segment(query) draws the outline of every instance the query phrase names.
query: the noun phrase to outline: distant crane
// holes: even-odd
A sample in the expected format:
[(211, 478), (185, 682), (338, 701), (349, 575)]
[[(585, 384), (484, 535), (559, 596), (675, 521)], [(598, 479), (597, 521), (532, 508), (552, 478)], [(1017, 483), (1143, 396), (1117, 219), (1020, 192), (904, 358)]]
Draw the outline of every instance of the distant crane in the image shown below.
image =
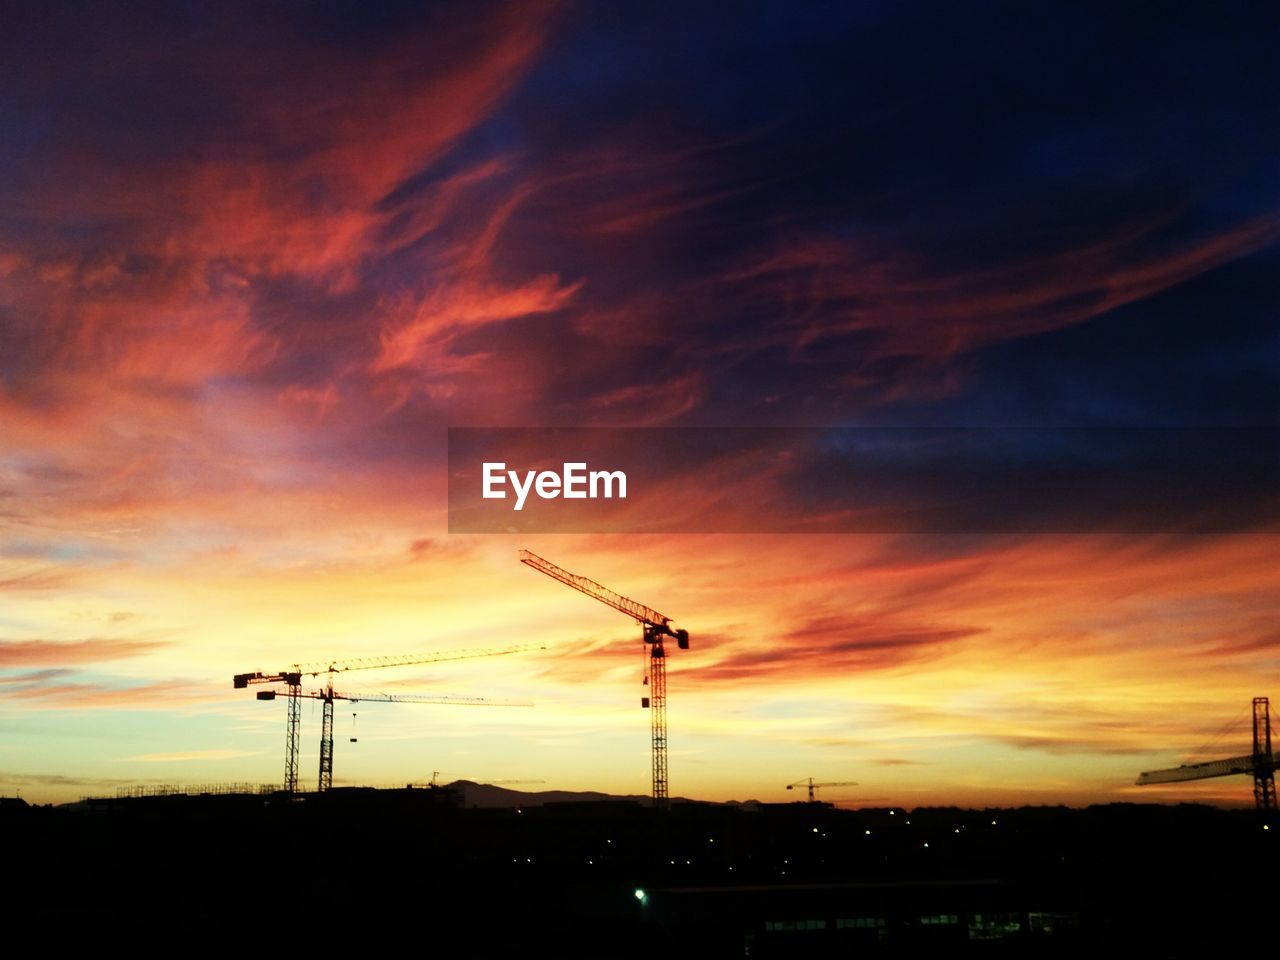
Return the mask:
[(791, 790), (797, 787), (803, 786), (807, 786), (808, 792), (808, 802), (812, 803), (815, 802), (815, 794), (816, 790), (827, 787), (848, 786), (858, 786), (857, 782), (848, 781), (840, 782), (824, 782), (820, 783), (816, 782), (811, 777), (786, 786), (786, 790)]
[(527, 550), (519, 550), (519, 558), (521, 562), (635, 619), (642, 627), (642, 640), (647, 648), (643, 683), (650, 688), (650, 696), (641, 698), (641, 707), (650, 709), (652, 746), (652, 787), (654, 808), (666, 808), (669, 804), (668, 787), (665, 646), (665, 637), (675, 638), (679, 649), (689, 649), (689, 635), (686, 630), (673, 628), (671, 619), (651, 608), (622, 596), (592, 580), (569, 572)]
[(1280, 762), (1280, 755), (1272, 751), (1269, 698), (1256, 696), (1252, 701), (1253, 713), (1253, 747), (1252, 754), (1221, 760), (1187, 764), (1178, 767), (1141, 773), (1136, 781), (1137, 785), (1146, 785), (1188, 781), (1240, 774), (1247, 774), (1253, 776), (1255, 803), (1258, 811), (1265, 814), (1274, 814), (1277, 809), (1275, 771)]
[[(290, 794), (298, 791), (298, 760), (300, 731), (301, 701), (303, 697), (321, 700), (323, 706), (318, 789), (323, 792), (332, 786), (333, 740), (333, 704), (335, 699), (376, 700), (382, 696), (347, 696), (333, 693), (332, 674), (347, 671), (411, 665), (511, 654), (546, 648), (539, 645), (519, 645), (510, 647), (477, 649), (454, 652), (361, 658), (317, 664), (296, 664), (287, 670), (271, 674), (259, 672), (237, 674), (233, 678), (233, 689), (243, 689), (251, 685), (271, 683), (285, 683), (288, 702), (284, 790)], [(324, 690), (306, 694), (302, 693), (302, 677), (307, 676), (317, 677), (323, 674), (328, 675), (328, 682)], [(417, 702), (478, 703), (498, 705), (495, 701), (484, 701), (480, 698), (435, 698)], [(267, 691), (271, 696), (258, 695), (258, 699), (275, 699), (275, 691)], [(524, 705), (503, 702), (501, 705)]]

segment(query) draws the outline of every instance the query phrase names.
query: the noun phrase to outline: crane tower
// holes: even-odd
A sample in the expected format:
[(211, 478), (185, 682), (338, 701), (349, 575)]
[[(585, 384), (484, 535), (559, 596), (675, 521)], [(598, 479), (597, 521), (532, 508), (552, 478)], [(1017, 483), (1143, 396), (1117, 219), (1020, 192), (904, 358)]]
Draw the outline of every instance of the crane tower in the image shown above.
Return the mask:
[[(287, 702), (286, 747), (284, 789), (290, 794), (298, 791), (298, 759), (300, 732), (301, 698), (318, 699), (322, 701), (322, 721), (318, 789), (323, 792), (332, 786), (333, 750), (333, 717), (335, 700), (375, 700), (383, 702), (417, 702), (489, 705), (528, 706), (526, 702), (485, 700), (481, 698), (428, 697), (414, 700), (388, 695), (343, 695), (333, 691), (333, 674), (349, 671), (412, 665), (513, 654), (543, 648), (537, 645), (520, 645), (508, 647), (466, 650), (452, 652), (363, 658), (307, 664), (296, 664), (287, 670), (274, 673), (255, 672), (238, 674), (233, 677), (233, 688), (240, 689), (259, 684), (284, 683)], [(302, 689), (303, 677), (327, 675), (327, 685), (320, 691), (305, 694)], [(257, 699), (268, 700), (275, 699), (276, 691), (262, 691)]]
[(786, 786), (787, 791), (798, 787), (807, 786), (809, 803), (814, 803), (816, 790), (826, 787), (849, 786), (855, 786), (859, 783), (850, 781), (836, 782), (817, 782), (811, 777)]
[(689, 649), (689, 635), (686, 630), (673, 628), (671, 619), (653, 609), (621, 595), (588, 578), (571, 573), (527, 550), (520, 550), (518, 555), (521, 562), (635, 619), (642, 627), (643, 651), (645, 655), (644, 684), (649, 688), (649, 696), (642, 697), (641, 706), (650, 710), (652, 750), (652, 784), (654, 808), (666, 808), (669, 804), (667, 750), (666, 637), (675, 639), (679, 649)]

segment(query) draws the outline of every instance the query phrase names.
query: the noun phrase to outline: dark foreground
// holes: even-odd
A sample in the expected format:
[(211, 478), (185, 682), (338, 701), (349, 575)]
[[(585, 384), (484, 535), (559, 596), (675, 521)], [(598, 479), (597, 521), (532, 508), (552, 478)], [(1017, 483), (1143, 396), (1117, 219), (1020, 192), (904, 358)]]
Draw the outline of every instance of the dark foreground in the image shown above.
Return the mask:
[(538, 948), (566, 957), (1069, 956), (1103, 945), (1136, 951), (1142, 957), (1191, 957), (1269, 941), (1278, 828), (1265, 830), (1254, 813), (1193, 806), (1114, 806), (973, 811), (946, 808), (840, 811), (820, 805), (792, 804), (755, 810), (687, 803), (664, 813), (627, 803), (559, 804), (521, 810), (460, 809), (447, 790), (340, 790), (292, 801), (282, 795), (137, 798), (93, 803), (81, 809), (6, 807), (0, 818), (5, 843), (10, 915), (43, 930), (89, 930), (135, 938), (167, 932), (274, 936), (260, 945), (419, 942), (426, 953), (436, 945), (464, 943), (467, 957), (505, 956)]

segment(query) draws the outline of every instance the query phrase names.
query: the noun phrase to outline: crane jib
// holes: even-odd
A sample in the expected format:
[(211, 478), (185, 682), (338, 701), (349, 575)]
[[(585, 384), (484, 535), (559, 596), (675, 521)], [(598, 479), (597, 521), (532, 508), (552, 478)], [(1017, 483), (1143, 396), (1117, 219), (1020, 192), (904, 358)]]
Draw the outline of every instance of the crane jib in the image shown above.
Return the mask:
[[(572, 573), (530, 551), (522, 549), (517, 553), (521, 562), (629, 616), (662, 636), (669, 636), (676, 640), (681, 649), (689, 649), (688, 631), (672, 628), (670, 618), (653, 609), (621, 595), (586, 577)], [(646, 642), (655, 642), (655, 638), (646, 630)]]

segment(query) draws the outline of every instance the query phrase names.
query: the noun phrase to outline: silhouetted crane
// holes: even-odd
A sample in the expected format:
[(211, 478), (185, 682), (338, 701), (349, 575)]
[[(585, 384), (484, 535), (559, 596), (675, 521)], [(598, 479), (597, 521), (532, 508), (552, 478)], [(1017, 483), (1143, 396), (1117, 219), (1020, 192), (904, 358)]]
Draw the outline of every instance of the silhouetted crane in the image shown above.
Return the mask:
[(621, 595), (588, 578), (571, 573), (527, 550), (519, 550), (520, 561), (549, 576), (628, 615), (642, 625), (642, 640), (647, 648), (643, 683), (649, 687), (650, 696), (641, 698), (642, 708), (651, 709), (653, 803), (656, 809), (668, 807), (668, 789), (665, 649), (664, 638), (675, 638), (679, 649), (689, 649), (689, 633), (682, 629), (673, 629), (671, 619), (653, 609)]
[(1253, 700), (1253, 750), (1251, 754), (1227, 759), (1189, 764), (1173, 768), (1141, 773), (1136, 781), (1137, 785), (1146, 785), (1188, 781), (1248, 773), (1253, 777), (1256, 808), (1261, 812), (1271, 814), (1277, 809), (1274, 773), (1280, 762), (1280, 755), (1272, 751), (1269, 712), (1269, 698), (1256, 696)]
[(859, 783), (850, 781), (840, 782), (824, 782), (820, 783), (816, 782), (811, 777), (786, 786), (787, 791), (798, 787), (807, 785), (808, 793), (808, 802), (812, 803), (815, 802), (815, 791), (821, 788), (827, 787), (846, 786), (855, 786)]
[[(324, 689), (310, 692), (299, 692), (298, 697), (321, 700), (327, 710), (322, 728), (321, 743), (321, 764), (318, 791), (331, 789), (334, 749), (332, 714), (334, 701), (412, 703), (472, 706), (508, 706), (533, 707), (532, 701), (521, 701), (474, 697), (419, 695), (364, 694), (360, 693), (351, 694), (334, 691), (331, 684)], [(264, 690), (255, 694), (258, 700), (274, 700), (277, 696), (277, 690)]]
[[(348, 671), (423, 664), (510, 654), (545, 648), (539, 645), (520, 645), (502, 648), (489, 648), (439, 653), (373, 657), (295, 665), (287, 670), (271, 674), (259, 672), (238, 674), (233, 677), (233, 688), (240, 689), (256, 684), (285, 683), (288, 702), (284, 790), (296, 794), (298, 787), (298, 762), (301, 703), (303, 697), (321, 699), (323, 706), (319, 781), (318, 790), (325, 791), (332, 785), (333, 731), (333, 700), (338, 699), (376, 699), (369, 696), (350, 697), (338, 695), (328, 696), (333, 689), (332, 674)], [(329, 675), (325, 690), (307, 694), (302, 693), (302, 677), (307, 676), (317, 677), (322, 674)], [(460, 698), (443, 702), (474, 703), (482, 698)], [(259, 699), (274, 699), (274, 691), (270, 697), (259, 694)], [(438, 699), (421, 702), (442, 702)]]

